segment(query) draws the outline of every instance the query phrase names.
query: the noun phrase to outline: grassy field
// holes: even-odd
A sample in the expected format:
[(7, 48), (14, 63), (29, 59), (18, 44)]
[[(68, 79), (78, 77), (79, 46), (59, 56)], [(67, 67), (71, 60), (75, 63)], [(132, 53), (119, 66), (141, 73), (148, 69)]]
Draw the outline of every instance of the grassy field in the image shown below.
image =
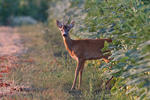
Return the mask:
[(23, 40), (22, 41), (25, 48), (27, 48), (27, 53), (23, 54), (19, 58), (23, 60), (23, 62), (18, 62), (19, 66), (11, 71), (11, 73), (9, 76), (9, 80), (13, 80), (16, 84), (20, 86), (25, 87), (24, 89), (19, 91), (17, 94), (10, 96), (3, 97), (4, 100), (10, 100), (8, 99), (12, 98), (15, 100), (89, 100), (106, 99), (110, 96), (109, 91), (110, 90), (105, 90), (105, 82), (108, 80), (105, 80), (101, 73), (103, 72), (103, 71), (99, 69), (100, 63), (101, 64), (100, 60), (96, 61), (94, 61), (86, 62), (84, 71), (83, 76), (83, 81), (82, 88), (73, 92), (69, 92), (73, 81), (74, 75), (74, 71), (76, 66), (76, 62), (69, 56), (65, 49), (60, 33), (56, 27), (51, 25), (48, 27), (41, 24), (37, 24), (39, 25), (30, 26), (26, 26), (18, 27), (18, 31), (20, 34)]

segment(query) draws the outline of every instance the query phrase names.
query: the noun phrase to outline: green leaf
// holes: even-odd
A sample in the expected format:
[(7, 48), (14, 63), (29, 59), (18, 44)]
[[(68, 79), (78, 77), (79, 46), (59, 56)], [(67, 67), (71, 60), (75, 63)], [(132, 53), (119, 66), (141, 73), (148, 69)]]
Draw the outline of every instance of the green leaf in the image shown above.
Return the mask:
[(126, 56), (124, 58), (123, 56), (120, 60), (120, 62), (125, 62), (130, 58)]

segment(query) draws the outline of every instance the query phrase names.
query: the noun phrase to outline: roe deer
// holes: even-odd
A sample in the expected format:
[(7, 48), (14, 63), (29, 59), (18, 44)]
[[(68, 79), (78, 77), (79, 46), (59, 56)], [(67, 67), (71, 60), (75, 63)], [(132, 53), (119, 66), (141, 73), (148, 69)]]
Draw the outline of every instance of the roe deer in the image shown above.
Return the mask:
[(61, 34), (63, 38), (64, 44), (71, 57), (77, 61), (77, 66), (75, 71), (75, 75), (73, 83), (71, 90), (75, 89), (75, 86), (78, 75), (79, 73), (79, 88), (80, 88), (82, 80), (82, 74), (84, 66), (84, 64), (86, 60), (92, 60), (101, 59), (101, 58), (107, 63), (109, 62), (108, 57), (111, 55), (109, 54), (105, 54), (104, 56), (104, 53), (109, 52), (111, 51), (109, 50), (102, 52), (101, 49), (105, 47), (104, 46), (105, 41), (109, 42), (113, 42), (112, 41), (111, 39), (86, 39), (78, 40), (74, 40), (70, 38), (69, 33), (70, 29), (74, 27), (74, 21), (71, 22), (71, 24), (65, 24), (57, 20), (56, 23), (58, 27), (61, 32)]

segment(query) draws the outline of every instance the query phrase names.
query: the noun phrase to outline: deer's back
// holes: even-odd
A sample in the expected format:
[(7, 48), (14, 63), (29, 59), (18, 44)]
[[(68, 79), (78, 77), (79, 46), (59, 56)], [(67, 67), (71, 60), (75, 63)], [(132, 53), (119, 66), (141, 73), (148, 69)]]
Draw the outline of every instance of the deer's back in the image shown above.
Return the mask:
[(104, 48), (104, 40), (98, 39), (94, 40), (90, 39), (85, 39), (87, 40), (73, 40), (73, 46), (72, 44), (73, 48), (72, 46), (73, 49), (72, 50), (74, 55), (80, 58), (88, 59), (92, 59), (100, 57), (102, 54), (101, 49)]

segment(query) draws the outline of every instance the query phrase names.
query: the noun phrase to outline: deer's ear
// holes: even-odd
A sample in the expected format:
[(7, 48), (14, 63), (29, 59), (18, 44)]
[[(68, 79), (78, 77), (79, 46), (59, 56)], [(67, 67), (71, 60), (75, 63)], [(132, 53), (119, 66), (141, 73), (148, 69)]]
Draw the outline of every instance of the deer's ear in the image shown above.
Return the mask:
[(71, 21), (71, 24), (68, 26), (71, 28), (73, 28), (75, 23), (74, 21)]
[(60, 21), (56, 20), (56, 23), (59, 28), (63, 27), (62, 26), (62, 23)]

